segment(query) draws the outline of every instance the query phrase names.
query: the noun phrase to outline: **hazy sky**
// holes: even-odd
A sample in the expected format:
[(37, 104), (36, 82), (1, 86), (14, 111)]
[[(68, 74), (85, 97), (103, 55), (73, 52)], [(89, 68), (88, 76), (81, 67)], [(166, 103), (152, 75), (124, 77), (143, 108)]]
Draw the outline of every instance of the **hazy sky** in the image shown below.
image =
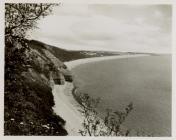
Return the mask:
[(59, 6), (54, 8), (53, 14), (39, 21), (38, 25), (39, 29), (32, 30), (31, 37), (34, 39), (42, 41), (51, 45), (54, 45), (61, 48), (76, 50), (80, 49), (83, 50), (104, 50), (127, 51), (150, 52), (158, 52), (167, 53), (171, 51), (171, 6), (167, 5), (130, 5), (108, 4), (88, 4), (90, 5), (82, 4), (62, 4)]

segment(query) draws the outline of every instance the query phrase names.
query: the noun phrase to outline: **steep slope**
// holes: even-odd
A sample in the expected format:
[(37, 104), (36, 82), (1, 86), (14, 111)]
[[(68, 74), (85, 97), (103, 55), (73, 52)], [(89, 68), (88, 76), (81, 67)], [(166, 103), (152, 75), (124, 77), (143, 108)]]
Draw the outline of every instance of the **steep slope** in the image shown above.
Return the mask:
[[(64, 64), (50, 52), (47, 48), (43, 49), (42, 46), (38, 46), (32, 47), (31, 41), (26, 40), (23, 42), (15, 40), (13, 43), (7, 42), (5, 48), (5, 89), (4, 96), (5, 100), (4, 109), (4, 134), (7, 135), (67, 135), (67, 132), (64, 127), (65, 123), (64, 119), (56, 115), (53, 111), (54, 101), (52, 91), (52, 86), (49, 81), (55, 76), (51, 72), (60, 73), (62, 72), (58, 69), (65, 69)], [(28, 49), (27, 52), (24, 48), (24, 43), (28, 45)]]
[[(77, 59), (85, 58), (96, 57), (107, 56), (118, 55), (122, 54), (122, 52), (118, 52), (102, 51), (72, 51), (63, 49), (53, 46), (49, 45), (39, 41), (33, 40), (32, 40), (29, 42), (33, 45), (31, 47), (40, 46), (40, 48), (38, 47), (38, 51), (41, 51), (41, 49), (46, 49), (50, 51), (53, 55), (59, 59), (64, 62), (67, 61), (69, 61)], [(124, 52), (123, 54), (125, 54)]]
[[(4, 134), (7, 135), (66, 135), (68, 134), (64, 127), (65, 123), (64, 119), (56, 115), (53, 110), (54, 105), (55, 105), (52, 92), (53, 81), (57, 84), (64, 84), (64, 81), (72, 82), (72, 77), (71, 73), (63, 62), (82, 58), (102, 56), (113, 55), (118, 55), (118, 53), (107, 52), (85, 51), (70, 51), (51, 46), (38, 41), (20, 40), (14, 39), (13, 43), (11, 42), (6, 42), (5, 47), (5, 91), (4, 95), (5, 100), (4, 109)], [(23, 49), (25, 45), (27, 45), (27, 49)]]

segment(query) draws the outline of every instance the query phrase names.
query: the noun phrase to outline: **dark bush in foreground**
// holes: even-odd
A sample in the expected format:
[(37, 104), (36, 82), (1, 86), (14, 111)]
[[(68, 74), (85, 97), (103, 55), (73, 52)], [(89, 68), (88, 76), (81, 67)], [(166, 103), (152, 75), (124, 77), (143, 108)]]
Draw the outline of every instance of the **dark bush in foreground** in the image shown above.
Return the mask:
[[(28, 57), (28, 52), (24, 48), (25, 40), (18, 41), (17, 42), (15, 38), (16, 45), (14, 45), (15, 43), (6, 42), (5, 55), (5, 83), (4, 102), (5, 100), (4, 109), (4, 134), (7, 135), (67, 135), (67, 132), (64, 128), (65, 121), (60, 117), (55, 114), (52, 109), (54, 105), (54, 101), (51, 88), (48, 81), (46, 73), (49, 72), (41, 73), (43, 71), (40, 65), (33, 67), (30, 62), (35, 62), (34, 58), (31, 61), (31, 56)], [(24, 47), (19, 48), (16, 46), (22, 46)], [(38, 69), (41, 69), (40, 73), (39, 74)], [(43, 77), (40, 75), (43, 74)], [(45, 80), (42, 78), (45, 77)], [(31, 71), (28, 70), (31, 69)]]

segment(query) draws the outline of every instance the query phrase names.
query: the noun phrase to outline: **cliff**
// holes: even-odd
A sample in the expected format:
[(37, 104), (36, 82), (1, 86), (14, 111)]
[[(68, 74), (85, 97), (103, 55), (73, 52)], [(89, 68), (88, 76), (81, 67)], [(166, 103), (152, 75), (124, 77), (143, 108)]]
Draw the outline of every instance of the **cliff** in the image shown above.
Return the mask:
[[(44, 46), (35, 44), (36, 43), (26, 40), (22, 42), (20, 41), (16, 41), (12, 43), (8, 42), (5, 47), (5, 88), (4, 97), (5, 101), (4, 106), (4, 134), (7, 135), (66, 135), (68, 134), (64, 127), (65, 123), (66, 123), (64, 119), (56, 115), (52, 109), (55, 104), (53, 99), (51, 79), (57, 78), (57, 75), (60, 74), (64, 76), (60, 69), (64, 69), (68, 74), (69, 72), (63, 62), (58, 59), (49, 49)], [(22, 46), (27, 43), (27, 50)], [(56, 72), (56, 75), (52, 74)]]
[[(33, 44), (33, 48), (35, 46), (41, 46), (37, 48), (39, 52), (42, 48), (45, 49), (46, 49), (52, 53), (55, 57), (64, 62), (67, 61), (75, 60), (78, 59), (94, 57), (109, 56), (117, 55), (121, 55), (123, 53), (121, 52), (102, 51), (93, 51), (81, 50), (77, 51), (69, 50), (58, 48), (59, 46), (57, 47), (49, 45), (39, 41), (34, 40), (30, 40), (31, 44)], [(124, 52), (123, 54), (125, 54)]]
[(65, 123), (66, 123), (64, 119), (54, 113), (53, 108), (55, 104), (54, 101), (52, 91), (53, 82), (60, 85), (64, 84), (65, 81), (72, 82), (73, 80), (71, 73), (63, 62), (77, 59), (91, 57), (103, 56), (112, 55), (116, 55), (119, 53), (103, 52), (79, 51), (70, 51), (51, 46), (41, 42), (32, 40), (16, 40), (12, 42), (6, 41), (5, 48), (5, 83), (4, 102), (4, 134), (7, 135), (66, 135), (68, 134), (64, 127)]

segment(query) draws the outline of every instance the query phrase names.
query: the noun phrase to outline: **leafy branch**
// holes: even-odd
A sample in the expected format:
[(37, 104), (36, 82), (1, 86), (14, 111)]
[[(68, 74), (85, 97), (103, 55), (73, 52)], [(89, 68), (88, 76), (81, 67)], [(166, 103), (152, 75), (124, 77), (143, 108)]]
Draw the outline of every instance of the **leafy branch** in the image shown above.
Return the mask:
[(50, 14), (52, 10), (53, 6), (60, 5), (58, 4), (46, 4), (48, 3), (33, 4), (11, 3), (7, 3), (5, 6), (5, 19), (6, 17), (5, 24), (5, 36), (14, 36), (23, 37), (26, 35), (26, 31), (35, 27), (36, 25), (36, 21), (41, 18), (39, 17), (44, 17)]
[(113, 112), (112, 110), (108, 109), (106, 110), (106, 114), (104, 118), (103, 119), (99, 117), (99, 115), (97, 111), (97, 107), (100, 101), (100, 99), (95, 99), (91, 98), (88, 94), (80, 94), (79, 98), (81, 103), (81, 108), (80, 112), (81, 112), (84, 118), (84, 120), (82, 124), (83, 125), (83, 129), (78, 132), (83, 136), (123, 136), (127, 136), (130, 134), (130, 130), (122, 130), (122, 126), (130, 112), (133, 110), (133, 103), (128, 104), (125, 109), (124, 111), (117, 111)]

